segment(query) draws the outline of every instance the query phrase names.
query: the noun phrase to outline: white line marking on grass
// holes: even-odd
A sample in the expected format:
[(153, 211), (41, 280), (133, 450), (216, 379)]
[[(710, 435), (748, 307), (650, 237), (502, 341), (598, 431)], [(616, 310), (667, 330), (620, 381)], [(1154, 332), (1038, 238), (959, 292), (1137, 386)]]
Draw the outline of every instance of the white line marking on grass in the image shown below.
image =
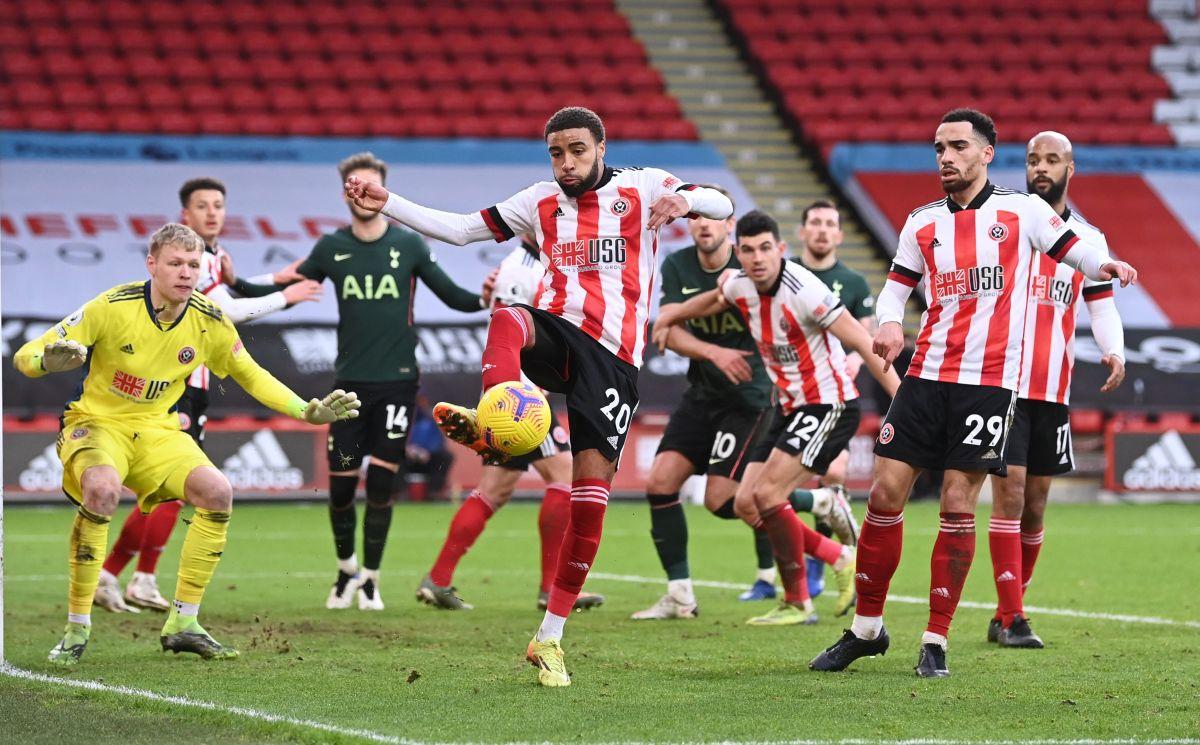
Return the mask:
[[(159, 693), (150, 690), (107, 684), (91, 680), (62, 678), (25, 670), (5, 663), (0, 665), (0, 674), (24, 680), (125, 696), (161, 703), (235, 715), (259, 721), (283, 724), (393, 745), (433, 745), (435, 744), (358, 728), (351, 728), (248, 708)], [(956, 739), (926, 738), (883, 740), (849, 738), (836, 740), (742, 741), (717, 741), (709, 745), (869, 745), (875, 743), (886, 745), (1200, 745), (1199, 739), (1138, 739), (1134, 738), (1092, 739), (962, 740)], [(603, 745), (649, 745), (638, 741), (615, 741)], [(535, 742), (518, 742), (511, 745), (548, 745), (547, 741)], [(706, 582), (704, 587), (722, 583)]]
[(90, 680), (64, 678), (32, 672), (3, 663), (0, 667), (0, 674), (20, 679), (94, 691), (106, 692), (168, 704), (236, 715), (256, 720), (284, 724), (341, 735), (357, 737), (376, 742), (400, 745), (421, 745), (420, 742), (363, 729), (350, 728), (247, 708), (194, 699), (182, 696), (167, 695), (148, 690), (118, 685), (112, 685)]
[[(1200, 621), (1167, 619), (1167, 618), (1082, 611), (1071, 609), (1049, 608), (1034, 606), (1025, 606), (1025, 611), (1046, 615), (1071, 617), (1154, 625), (1177, 626), (1200, 629)], [(588, 579), (595, 579), (636, 583), (662, 583), (664, 579), (630, 575), (593, 572), (588, 575)], [(744, 589), (745, 585), (727, 582), (692, 579), (692, 584), (696, 586), (723, 589), (737, 590)], [(909, 604), (928, 605), (928, 598), (888, 594), (888, 601)], [(995, 603), (986, 603), (962, 600), (957, 607), (995, 611)]]

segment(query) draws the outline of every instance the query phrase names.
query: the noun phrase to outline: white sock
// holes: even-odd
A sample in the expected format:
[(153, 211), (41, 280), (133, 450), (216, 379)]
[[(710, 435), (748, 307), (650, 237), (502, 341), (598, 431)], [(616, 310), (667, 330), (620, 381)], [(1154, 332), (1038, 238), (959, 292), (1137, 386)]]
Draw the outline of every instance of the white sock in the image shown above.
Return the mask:
[(550, 639), (561, 639), (566, 621), (566, 617), (553, 614), (547, 611), (545, 615), (542, 623), (537, 632), (536, 638), (538, 642)]
[(89, 626), (91, 625), (91, 618), (90, 614), (82, 614), (68, 613), (68, 622)]
[(103, 585), (106, 584), (117, 584), (117, 577), (107, 570), (102, 568), (99, 575), (99, 584)]
[(379, 585), (380, 577), (380, 570), (378, 569), (372, 570), (364, 569), (362, 573), (364, 578), (373, 582), (377, 586)]
[(831, 511), (833, 503), (833, 490), (823, 487), (812, 490), (813, 500), (812, 515), (819, 517), (825, 517), (829, 515)]
[(174, 602), (174, 606), (178, 615), (194, 617), (198, 616), (199, 604), (187, 603), (175, 599)]
[(883, 620), (882, 616), (874, 617), (869, 617), (855, 614), (851, 627), (851, 630), (858, 639), (868, 640), (872, 640), (878, 637), (883, 627)]
[(756, 580), (761, 580), (769, 583), (773, 585), (775, 583), (777, 575), (777, 570), (775, 566), (757, 570)]
[(352, 554), (348, 559), (340, 559), (337, 561), (339, 570), (347, 574), (352, 575), (357, 574), (358, 570), (358, 564), (356, 554)]
[(836, 572), (842, 570), (854, 560), (855, 556), (855, 551), (854, 547), (848, 546), (843, 546), (841, 553), (837, 561), (835, 561), (831, 568)]
[(668, 580), (668, 594), (678, 602), (688, 605), (695, 603), (693, 586), (690, 578)]
[(922, 636), (922, 644), (936, 644), (946, 651), (948, 643), (947, 637), (927, 631), (925, 631)]

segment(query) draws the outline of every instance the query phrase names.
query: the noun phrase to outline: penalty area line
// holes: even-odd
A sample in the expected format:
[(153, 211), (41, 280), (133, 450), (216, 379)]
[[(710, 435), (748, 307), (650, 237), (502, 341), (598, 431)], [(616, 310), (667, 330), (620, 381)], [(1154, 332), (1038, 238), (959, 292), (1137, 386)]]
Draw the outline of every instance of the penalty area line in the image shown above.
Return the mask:
[[(1031, 613), (1053, 616), (1059, 616), (1152, 625), (1185, 627), (1200, 629), (1200, 621), (1170, 619), (1158, 617), (1083, 611), (1071, 609), (1025, 606), (1025, 610)], [(664, 579), (630, 575), (593, 572), (588, 575), (588, 579), (595, 579), (635, 583), (661, 583)], [(727, 582), (693, 579), (692, 584), (699, 587), (736, 590), (744, 589), (745, 585)], [(912, 596), (888, 594), (887, 601), (907, 604), (928, 605), (928, 599)], [(995, 603), (961, 600), (957, 607), (991, 611), (995, 611)]]
[(162, 694), (149, 690), (102, 683), (93, 680), (62, 678), (25, 670), (3, 662), (0, 666), (0, 675), (29, 681), (113, 694), (173, 705), (240, 716), (260, 721), (283, 724), (340, 735), (356, 737), (375, 742), (393, 745), (424, 745), (420, 741), (416, 741), (363, 729), (350, 728), (243, 707), (222, 704), (180, 696)]

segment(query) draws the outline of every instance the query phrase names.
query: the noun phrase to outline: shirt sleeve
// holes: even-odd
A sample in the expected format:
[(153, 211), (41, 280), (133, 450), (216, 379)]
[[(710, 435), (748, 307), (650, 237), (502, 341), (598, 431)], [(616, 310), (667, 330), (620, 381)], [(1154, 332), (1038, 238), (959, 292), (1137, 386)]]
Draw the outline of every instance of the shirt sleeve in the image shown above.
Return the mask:
[(811, 318), (822, 328), (827, 328), (841, 315), (845, 312), (846, 307), (823, 282), (813, 277), (811, 281), (807, 281), (801, 286), (800, 291), (793, 295), (790, 305), (803, 317)]
[(536, 185), (525, 189), (497, 204), (480, 211), (479, 215), (496, 242), (504, 242), (521, 234), (532, 231), (537, 221), (537, 199), (535, 195)]
[(1036, 250), (1046, 254), (1056, 261), (1061, 262), (1067, 251), (1079, 238), (1071, 228), (1043, 199), (1031, 196), (1028, 200), (1029, 218), (1022, 227), (1027, 231), (1032, 246)]
[[(1089, 302), (1114, 295), (1112, 281), (1096, 281), (1085, 276), (1082, 287), (1082, 293), (1084, 300)], [(1106, 263), (1112, 259), (1105, 235), (1097, 230), (1094, 235), (1088, 237), (1089, 242), (1096, 246), (1102, 254), (1101, 263)]]
[(923, 276), (926, 266), (916, 239), (916, 231), (910, 216), (901, 231), (897, 247), (897, 252), (875, 306), (877, 320), (879, 324), (891, 322), (903, 323), (905, 305), (912, 291)]
[(318, 242), (313, 248), (309, 255), (297, 266), (296, 272), (310, 279), (320, 282), (324, 281), (327, 275), (322, 268), (319, 258), (326, 239), (322, 238)]
[(42, 366), (44, 349), (48, 344), (61, 340), (75, 341), (86, 347), (91, 347), (104, 332), (108, 304), (104, 295), (100, 295), (87, 303), (50, 328), (38, 337), (27, 342), (14, 354), (13, 363), (17, 370), (28, 377), (36, 378), (44, 376), (48, 373)]
[(436, 259), (423, 240), (413, 237), (413, 250), (421, 251), (421, 257), (415, 268), (415, 272), (443, 303), (452, 309), (464, 312), (474, 312), (483, 309), (483, 302), (480, 295), (464, 288), (455, 283), (436, 262)]
[(661, 290), (662, 294), (660, 304), (682, 303), (686, 300), (683, 294), (678, 270), (670, 255), (662, 264)]
[(651, 203), (664, 195), (679, 194), (688, 202), (689, 208), (688, 218), (702, 216), (714, 219), (724, 219), (733, 215), (733, 206), (731, 200), (723, 194), (713, 189), (685, 182), (667, 171), (656, 168), (646, 168), (643, 172), (649, 181), (648, 186)]
[(231, 377), (248, 393), (259, 402), (275, 411), (298, 419), (302, 418), (306, 402), (258, 364), (244, 347), (230, 319), (226, 317), (211, 331), (209, 353), (204, 361), (211, 371), (220, 377)]
[(853, 280), (854, 286), (854, 296), (850, 302), (846, 304), (855, 319), (861, 319), (873, 316), (875, 302), (865, 278), (856, 275)]

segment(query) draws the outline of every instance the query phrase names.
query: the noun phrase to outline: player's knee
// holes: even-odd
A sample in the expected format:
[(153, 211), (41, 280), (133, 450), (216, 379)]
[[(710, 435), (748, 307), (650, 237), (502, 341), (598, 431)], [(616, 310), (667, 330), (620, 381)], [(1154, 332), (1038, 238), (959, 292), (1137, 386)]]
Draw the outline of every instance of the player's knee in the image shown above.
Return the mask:
[(232, 488), (228, 480), (221, 474), (214, 469), (197, 468), (189, 476), (185, 484), (188, 500), (196, 507), (212, 511), (229, 512), (232, 508)]
[(121, 492), (120, 484), (112, 480), (100, 478), (89, 480), (85, 478), (82, 485), (83, 506), (90, 511), (99, 515), (113, 515), (117, 508)]
[(945, 512), (952, 512), (973, 513), (975, 508), (974, 494), (968, 485), (956, 483), (946, 483), (943, 488), (941, 499), (941, 509)]
[(871, 486), (868, 497), (868, 506), (874, 509), (890, 512), (897, 511), (903, 508), (906, 495), (902, 493), (892, 485), (886, 482), (877, 480)]

